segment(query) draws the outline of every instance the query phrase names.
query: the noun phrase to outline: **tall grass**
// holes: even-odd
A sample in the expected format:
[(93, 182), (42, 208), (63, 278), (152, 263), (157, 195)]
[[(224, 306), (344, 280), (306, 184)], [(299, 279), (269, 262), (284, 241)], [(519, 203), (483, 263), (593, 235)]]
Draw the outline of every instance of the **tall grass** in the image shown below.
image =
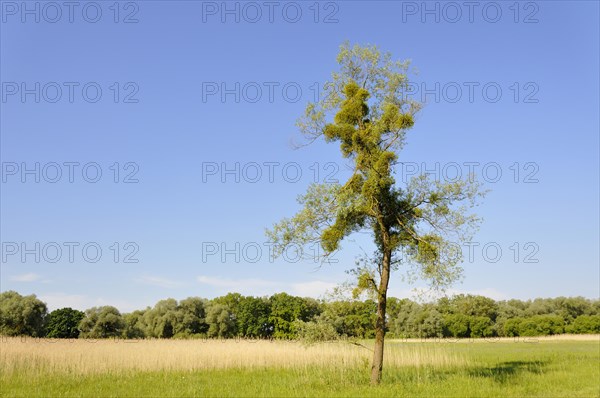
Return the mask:
[(0, 338), (0, 397), (134, 397), (151, 396), (174, 397), (257, 397), (321, 397), (490, 397), (600, 397), (600, 336), (571, 337), (563, 336), (556, 338), (535, 338), (445, 341), (387, 340), (383, 384), (375, 388), (369, 386), (369, 372), (372, 341), (360, 342), (364, 347), (343, 342), (327, 343), (305, 346), (299, 343), (282, 341), (152, 340), (129, 341), (123, 340), (52, 340), (24, 338)]
[[(71, 340), (20, 338), (6, 338), (1, 341), (0, 360), (4, 374), (21, 371), (79, 374), (83, 375), (130, 370), (137, 371), (189, 371), (209, 369), (250, 369), (274, 367), (279, 368), (335, 367), (340, 368), (363, 366), (370, 362), (371, 352), (368, 346), (359, 346), (344, 342), (325, 343), (307, 346), (298, 342), (286, 341), (242, 340)], [(449, 352), (439, 345), (412, 345), (389, 344), (386, 353), (386, 365), (397, 367), (432, 367), (465, 366), (469, 363), (464, 356)]]

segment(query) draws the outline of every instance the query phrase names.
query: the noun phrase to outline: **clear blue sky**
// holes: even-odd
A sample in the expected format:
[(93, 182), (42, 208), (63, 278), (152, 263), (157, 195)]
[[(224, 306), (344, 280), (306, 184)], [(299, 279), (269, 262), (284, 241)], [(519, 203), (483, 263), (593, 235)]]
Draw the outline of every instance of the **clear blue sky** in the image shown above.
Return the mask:
[[(77, 3), (72, 10), (44, 2), (2, 2), (1, 47), (1, 239), (3, 246), (0, 289), (38, 294), (52, 308), (70, 306), (82, 309), (110, 303), (125, 311), (150, 305), (162, 298), (214, 297), (229, 291), (260, 295), (281, 291), (317, 297), (327, 289), (344, 280), (356, 254), (369, 249), (367, 237), (359, 236), (346, 243), (337, 263), (316, 269), (315, 262), (269, 261), (263, 229), (297, 210), (295, 200), (317, 176), (320, 182), (329, 174), (341, 180), (348, 174), (336, 145), (317, 144), (295, 151), (289, 141), (300, 138), (293, 123), (315, 94), (314, 83), (323, 84), (336, 68), (335, 57), (341, 42), (377, 45), (400, 59), (410, 59), (420, 73), (413, 78), (419, 99), (423, 93), (427, 102), (399, 157), (409, 168), (398, 171), (398, 182), (415, 167), (432, 169), (440, 163), (440, 176), (452, 178), (456, 162), (465, 174), (471, 161), (491, 191), (478, 211), (485, 220), (476, 238), (473, 259), (464, 263), (465, 279), (454, 291), (483, 294), (496, 298), (599, 296), (599, 4), (595, 1), (486, 2), (477, 2), (471, 10), (461, 2), (451, 3), (461, 8), (438, 3), (378, 1), (306, 2), (245, 3), (195, 1), (158, 1), (120, 2)], [(391, 295), (407, 297), (412, 289), (396, 274), (391, 283)], [(231, 252), (221, 257), (222, 245), (234, 251), (239, 241), (239, 262)], [(221, 175), (223, 167), (233, 169), (239, 162), (239, 173)], [(269, 162), (276, 162), (272, 182), (269, 177)], [(34, 170), (38, 162), (39, 172), (22, 174), (23, 167)], [(97, 246), (103, 251), (97, 262), (93, 262)], [(115, 184), (115, 161), (120, 171)], [(124, 262), (127, 254), (138, 263)], [(99, 87), (103, 94), (94, 102)], [(503, 174), (495, 183), (497, 169)]]

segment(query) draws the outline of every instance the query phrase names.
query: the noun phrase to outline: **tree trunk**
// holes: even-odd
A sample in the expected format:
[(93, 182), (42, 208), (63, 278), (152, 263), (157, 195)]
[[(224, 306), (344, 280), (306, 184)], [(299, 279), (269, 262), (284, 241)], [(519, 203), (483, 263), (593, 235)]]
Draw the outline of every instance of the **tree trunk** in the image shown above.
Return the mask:
[(385, 251), (383, 255), (383, 260), (380, 284), (378, 290), (378, 295), (377, 318), (375, 328), (375, 342), (374, 353), (371, 372), (371, 385), (377, 385), (380, 383), (382, 376), (385, 332), (386, 320), (386, 306), (387, 292), (390, 275), (391, 256), (391, 252)]

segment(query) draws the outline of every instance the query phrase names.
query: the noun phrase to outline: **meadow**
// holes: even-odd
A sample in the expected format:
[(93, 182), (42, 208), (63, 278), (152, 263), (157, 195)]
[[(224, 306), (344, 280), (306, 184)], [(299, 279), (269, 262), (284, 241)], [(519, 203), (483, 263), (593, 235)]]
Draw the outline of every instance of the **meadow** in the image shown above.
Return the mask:
[(18, 338), (0, 338), (0, 396), (88, 397), (191, 396), (221, 397), (226, 396), (266, 396), (415, 397), (600, 397), (600, 335), (576, 336), (562, 335), (553, 337), (477, 340), (387, 340), (383, 383), (377, 387), (368, 386), (371, 356), (370, 341), (340, 341), (307, 345), (294, 341), (236, 340), (73, 340)]

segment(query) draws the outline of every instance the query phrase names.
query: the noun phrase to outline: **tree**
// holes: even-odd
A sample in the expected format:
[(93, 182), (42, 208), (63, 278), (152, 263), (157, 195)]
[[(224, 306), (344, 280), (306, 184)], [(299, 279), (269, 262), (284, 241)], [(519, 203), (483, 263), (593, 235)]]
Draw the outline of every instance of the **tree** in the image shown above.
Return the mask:
[(534, 317), (530, 319), (536, 324), (537, 334), (540, 335), (551, 335), (564, 333), (564, 320), (561, 316), (557, 315), (539, 315)]
[(419, 318), (422, 311), (422, 306), (408, 299), (397, 300), (392, 300), (392, 302), (396, 308), (392, 305), (393, 316), (390, 328), (395, 336), (403, 338), (419, 337), (419, 326), (417, 323), (417, 319)]
[(176, 300), (172, 298), (158, 301), (153, 308), (145, 312), (144, 317), (144, 322), (146, 326), (146, 333), (148, 336), (160, 338), (171, 338), (175, 333), (175, 329), (177, 321), (177, 316), (178, 304)]
[(589, 301), (582, 297), (558, 297), (554, 299), (555, 305), (557, 309), (555, 312), (556, 314), (561, 316), (567, 323), (571, 323), (578, 317), (585, 314), (590, 312), (591, 306)]
[(208, 330), (208, 336), (210, 337), (225, 338), (234, 336), (235, 330), (235, 321), (229, 309), (225, 304), (213, 303), (208, 309), (206, 319), (209, 327)]
[(206, 332), (208, 328), (205, 319), (205, 311), (206, 301), (198, 297), (189, 297), (179, 302), (172, 298), (158, 301), (153, 308), (148, 308), (144, 313), (142, 319), (140, 319), (139, 324), (145, 331), (145, 335), (152, 337), (162, 338), (185, 337), (196, 334), (201, 334)]
[(486, 317), (493, 321), (495, 320), (498, 314), (498, 304), (493, 299), (482, 296), (468, 295), (464, 295), (460, 294), (453, 297), (450, 301), (450, 308), (452, 312), (477, 317)]
[(207, 332), (208, 326), (205, 321), (205, 301), (198, 297), (190, 297), (180, 301), (177, 307), (176, 323), (174, 329), (175, 335), (182, 336), (187, 336), (195, 334), (201, 334)]
[(333, 341), (338, 339), (339, 335), (333, 325), (320, 318), (315, 321), (306, 322), (299, 320), (295, 321), (295, 328), (297, 331), (297, 336), (300, 340), (309, 344), (319, 342)]
[[(526, 308), (526, 304), (519, 300), (510, 300), (508, 301), (502, 301), (498, 302), (498, 315), (495, 321), (495, 329), (496, 333), (500, 336), (507, 336), (507, 330), (505, 326), (509, 320), (516, 318), (520, 318), (524, 316), (524, 309)], [(518, 332), (515, 332), (515, 328), (514, 323), (510, 333), (513, 333), (512, 336), (518, 336)]]
[(146, 328), (144, 322), (144, 310), (136, 310), (135, 312), (129, 313), (123, 315), (124, 326), (123, 333), (123, 338), (134, 339), (146, 338)]
[(340, 336), (344, 336), (358, 338), (365, 338), (374, 337), (372, 335), (375, 322), (375, 312), (376, 304), (372, 300), (362, 301), (353, 300), (353, 301), (343, 300), (345, 301), (333, 301), (326, 304), (322, 313), (320, 315), (318, 319), (332, 325)]
[(567, 328), (567, 332), (571, 333), (584, 334), (590, 333), (596, 334), (600, 333), (600, 315), (581, 315), (576, 318), (572, 324)]
[(489, 317), (483, 316), (473, 316), (469, 319), (470, 337), (489, 337), (494, 335), (493, 321)]
[(273, 337), (283, 339), (292, 339), (296, 337), (297, 330), (295, 321), (311, 321), (319, 312), (319, 307), (317, 302), (313, 299), (303, 298), (290, 295), (286, 293), (277, 293), (270, 297), (271, 310), (270, 317), (270, 322), (273, 326)]
[(35, 295), (23, 296), (14, 291), (7, 291), (0, 294), (0, 334), (11, 336), (26, 335), (36, 337), (42, 337), (45, 331), (44, 328), (45, 319), (47, 315), (47, 309), (46, 304), (39, 300)]
[(469, 317), (463, 314), (456, 314), (446, 315), (444, 321), (446, 332), (446, 336), (459, 337), (470, 337), (469, 321)]
[(85, 317), (80, 321), (79, 328), (81, 337), (88, 338), (98, 338), (121, 337), (125, 324), (121, 315), (117, 308), (110, 306), (103, 306), (101, 307), (94, 307), (85, 311)]
[(376, 250), (372, 258), (357, 268), (358, 288), (373, 291), (377, 301), (377, 317), (375, 325), (375, 342), (371, 374), (371, 384), (379, 384), (382, 375), (384, 342), (386, 327), (386, 301), (391, 272), (401, 264), (409, 266), (412, 273), (428, 281), (434, 289), (442, 289), (457, 280), (462, 273), (460, 243), (470, 239), (478, 222), (477, 217), (466, 213), (480, 195), (480, 186), (472, 176), (453, 182), (440, 181), (427, 174), (416, 176), (404, 187), (397, 186), (393, 174), (399, 151), (404, 146), (406, 132), (414, 125), (415, 116), (421, 107), (419, 103), (407, 98), (409, 83), (407, 76), (409, 63), (393, 61), (390, 54), (383, 54), (375, 47), (362, 47), (343, 44), (337, 58), (340, 68), (324, 87), (324, 97), (315, 103), (309, 103), (298, 125), (310, 142), (320, 139), (339, 143), (342, 155), (352, 166), (352, 176), (343, 184), (312, 184), (305, 195), (299, 196), (299, 203), (304, 207), (293, 217), (284, 219), (266, 232), (273, 244), (274, 254), (279, 255), (291, 245), (307, 245), (318, 242), (323, 249), (325, 259), (339, 249), (342, 239), (356, 232), (367, 231), (372, 235)]
[(52, 311), (47, 317), (46, 332), (46, 336), (50, 338), (78, 338), (80, 332), (78, 326), (81, 321), (84, 317), (86, 313), (70, 308), (63, 308)]
[(423, 338), (442, 337), (444, 321), (443, 317), (435, 308), (433, 304), (425, 304), (421, 309), (415, 318), (413, 318), (413, 326), (418, 332), (418, 337)]
[(512, 318), (507, 320), (504, 324), (503, 328), (503, 332), (504, 336), (511, 337), (515, 337), (520, 336), (521, 324), (523, 322), (523, 318), (517, 317), (516, 318)]
[(272, 323), (270, 321), (270, 304), (268, 299), (248, 296), (249, 297), (242, 297), (239, 303), (238, 310), (236, 314), (237, 330), (239, 335), (245, 337), (252, 337), (265, 338), (271, 336), (273, 329)]

